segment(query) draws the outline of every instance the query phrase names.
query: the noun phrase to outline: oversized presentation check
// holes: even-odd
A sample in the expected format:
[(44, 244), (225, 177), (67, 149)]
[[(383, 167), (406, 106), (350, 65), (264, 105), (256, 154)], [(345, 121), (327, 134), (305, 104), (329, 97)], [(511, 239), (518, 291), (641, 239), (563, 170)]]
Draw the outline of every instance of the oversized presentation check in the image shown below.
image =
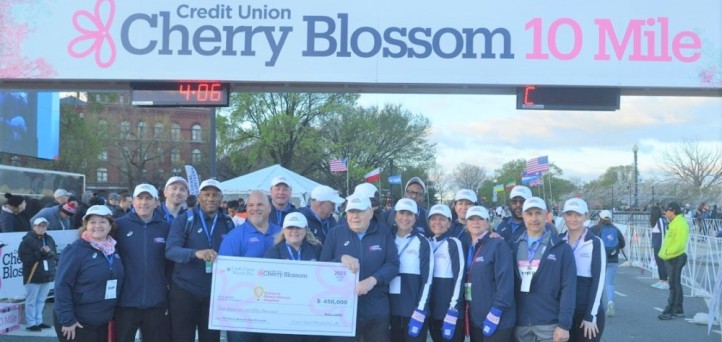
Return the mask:
[(355, 293), (358, 276), (339, 263), (218, 256), (213, 266), (213, 270), (209, 325), (209, 329), (282, 334), (340, 336), (354, 336), (356, 327), (357, 297)]

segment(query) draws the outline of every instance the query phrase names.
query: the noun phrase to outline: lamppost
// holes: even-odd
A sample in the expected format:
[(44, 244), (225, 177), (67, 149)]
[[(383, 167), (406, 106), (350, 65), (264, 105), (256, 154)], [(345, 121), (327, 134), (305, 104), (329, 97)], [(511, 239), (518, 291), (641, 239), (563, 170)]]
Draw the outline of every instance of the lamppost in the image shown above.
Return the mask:
[(638, 147), (635, 143), (632, 148), (634, 155), (634, 200), (633, 205), (636, 210), (638, 207), (638, 164), (637, 157)]

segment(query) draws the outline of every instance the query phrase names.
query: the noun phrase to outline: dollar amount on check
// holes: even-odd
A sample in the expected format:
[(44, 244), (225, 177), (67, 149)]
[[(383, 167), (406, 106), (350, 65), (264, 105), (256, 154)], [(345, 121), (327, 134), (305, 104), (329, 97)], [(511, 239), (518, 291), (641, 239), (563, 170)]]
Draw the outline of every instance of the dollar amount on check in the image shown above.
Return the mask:
[(356, 327), (357, 299), (355, 293), (358, 276), (339, 263), (234, 257), (219, 256), (214, 263), (209, 324), (209, 329), (281, 334), (337, 336), (354, 336)]

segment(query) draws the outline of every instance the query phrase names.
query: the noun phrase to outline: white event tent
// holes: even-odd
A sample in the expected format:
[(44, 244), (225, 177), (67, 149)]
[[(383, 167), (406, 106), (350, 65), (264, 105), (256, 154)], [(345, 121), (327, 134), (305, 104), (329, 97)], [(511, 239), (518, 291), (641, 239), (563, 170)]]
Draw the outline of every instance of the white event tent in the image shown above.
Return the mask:
[(288, 180), (289, 185), (292, 189), (292, 197), (299, 200), (301, 205), (305, 205), (312, 189), (321, 184), (314, 181), (285, 168), (278, 164), (276, 164), (220, 183), (225, 198), (230, 199), (242, 197), (246, 197), (252, 191), (259, 190), (269, 194), (271, 181), (274, 177), (283, 176)]

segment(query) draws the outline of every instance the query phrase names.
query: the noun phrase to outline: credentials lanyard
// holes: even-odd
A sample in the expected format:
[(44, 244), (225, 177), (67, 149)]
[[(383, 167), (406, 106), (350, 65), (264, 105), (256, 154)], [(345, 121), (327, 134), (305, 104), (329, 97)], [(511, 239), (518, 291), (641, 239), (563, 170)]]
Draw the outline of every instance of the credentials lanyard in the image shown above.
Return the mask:
[(203, 229), (207, 237), (209, 247), (212, 247), (211, 239), (216, 225), (218, 215), (217, 213), (214, 215), (213, 222), (209, 233), (205, 220), (206, 219), (202, 216), (203, 214), (199, 209), (200, 220), (202, 224)]
[(481, 242), (485, 237), (488, 233), (484, 233), (477, 241), (479, 241), (476, 243), (480, 246), (479, 247), (474, 255), (474, 253), (475, 245), (470, 246), (467, 257), (467, 261), (466, 265), (467, 271), (470, 270), (471, 267), (475, 261), (477, 259), (478, 255), (483, 248), (484, 246), (482, 242)]
[(171, 223), (172, 223), (172, 218), (170, 214), (165, 205), (164, 203), (162, 206), (162, 207), (165, 217), (166, 222)]
[(446, 237), (444, 238), (436, 241), (437, 243), (436, 247), (434, 247), (433, 252), (435, 253), (440, 248), (443, 243), (448, 237)]
[(286, 243), (286, 247), (289, 254), (290, 260), (298, 260), (298, 261), (302, 260), (301, 257), (301, 250), (299, 247), (298, 255), (298, 259), (296, 259), (293, 252), (293, 248), (290, 247), (288, 243)]
[(458, 223), (461, 224), (461, 228), (462, 227), (460, 232), (456, 238), (460, 240), (461, 234), (462, 236), (465, 231), (465, 226), (466, 225), (462, 224), (457, 220)]
[[(541, 242), (545, 237), (546, 233), (547, 232), (543, 233), (541, 237), (530, 246), (528, 246), (528, 257), (529, 267), (531, 267), (531, 264), (534, 259), (534, 257), (539, 248), (541, 244)], [(528, 236), (527, 234), (527, 238), (528, 240)]]
[(108, 256), (103, 253), (104, 256), (108, 262), (111, 270), (112, 271), (113, 258), (113, 254), (112, 254)]
[(587, 233), (587, 229), (585, 226), (582, 232), (582, 233), (572, 247), (573, 252), (575, 252), (577, 248), (580, 243), (580, 242), (586, 234)]
[(407, 243), (404, 246), (398, 253), (399, 258), (400, 257), (410, 244), (413, 238), (413, 235), (409, 235)]
[(42, 244), (44, 248), (46, 245), (46, 239), (44, 238), (40, 239), (42, 240)]

